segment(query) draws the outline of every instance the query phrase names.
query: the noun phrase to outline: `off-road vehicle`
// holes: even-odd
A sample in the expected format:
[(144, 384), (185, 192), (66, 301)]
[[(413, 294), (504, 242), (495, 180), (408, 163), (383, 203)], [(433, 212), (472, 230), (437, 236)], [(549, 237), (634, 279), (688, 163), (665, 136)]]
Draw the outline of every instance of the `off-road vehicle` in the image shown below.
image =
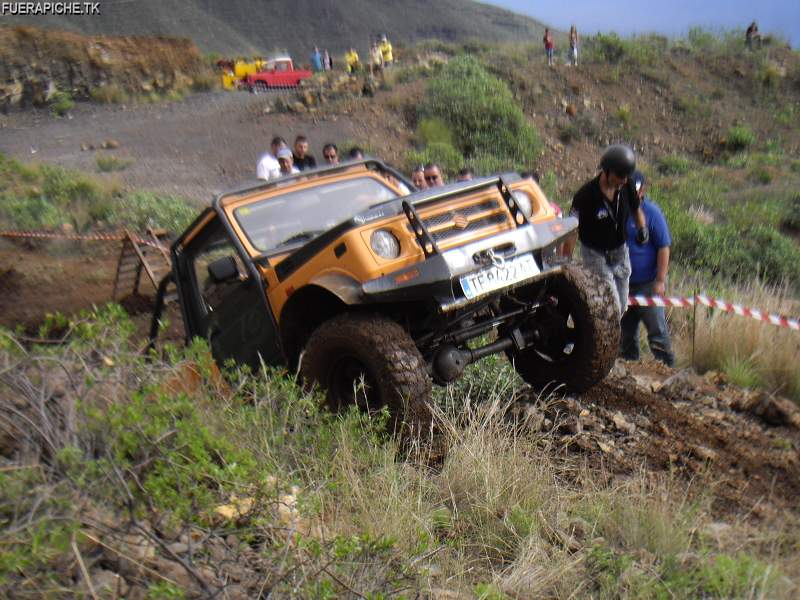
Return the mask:
[(427, 423), (431, 381), (442, 385), (457, 379), (468, 365), (490, 354), (505, 353), (524, 380), (538, 388), (553, 383), (581, 392), (607, 375), (618, 348), (619, 332), (611, 287), (602, 280), (560, 258), (557, 248), (577, 227), (576, 218), (558, 219), (537, 184), (509, 173), (417, 192), (402, 175), (378, 160), (368, 159), (240, 187), (217, 196), (171, 247), (172, 271), (160, 284), (151, 330), (154, 342), (168, 286), (175, 283), (187, 338), (208, 338), (215, 360), (285, 366), (324, 389), (333, 408), (353, 403), (388, 407), (394, 422)]

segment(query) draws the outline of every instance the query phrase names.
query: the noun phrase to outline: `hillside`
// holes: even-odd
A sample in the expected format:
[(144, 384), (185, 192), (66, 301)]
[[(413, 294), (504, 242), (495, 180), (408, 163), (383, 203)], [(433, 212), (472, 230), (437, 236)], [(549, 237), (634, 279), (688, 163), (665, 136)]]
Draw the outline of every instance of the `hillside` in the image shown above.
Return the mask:
[(344, 52), (351, 44), (365, 51), (371, 37), (385, 32), (396, 43), (409, 44), (422, 39), (463, 40), (473, 38), (489, 41), (540, 39), (544, 26), (535, 20), (496, 7), (465, 0), (442, 0), (435, 2), (420, 0), (275, 0), (229, 0), (225, 2), (214, 0), (107, 0), (101, 4), (102, 15), (87, 17), (31, 16), (4, 17), (4, 23), (66, 29), (92, 35), (163, 35), (189, 37), (204, 51), (231, 54), (267, 53), (275, 48), (286, 48), (297, 57), (306, 57), (314, 45), (328, 48), (335, 53)]

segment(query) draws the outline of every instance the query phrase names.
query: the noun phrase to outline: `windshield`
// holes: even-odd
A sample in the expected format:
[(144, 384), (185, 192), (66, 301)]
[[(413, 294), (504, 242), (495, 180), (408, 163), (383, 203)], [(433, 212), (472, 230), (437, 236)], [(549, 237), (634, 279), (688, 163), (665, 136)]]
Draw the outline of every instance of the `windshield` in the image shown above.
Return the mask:
[(234, 216), (254, 247), (263, 252), (300, 241), (304, 243), (323, 232), (374, 205), (397, 197), (396, 193), (378, 180), (370, 177), (359, 177), (286, 193), (234, 210)]

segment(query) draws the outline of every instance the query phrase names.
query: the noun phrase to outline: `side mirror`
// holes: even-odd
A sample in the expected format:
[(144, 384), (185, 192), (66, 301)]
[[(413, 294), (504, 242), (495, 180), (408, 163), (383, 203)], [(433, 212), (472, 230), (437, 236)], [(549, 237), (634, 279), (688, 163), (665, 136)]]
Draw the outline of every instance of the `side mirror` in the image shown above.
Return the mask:
[(214, 283), (219, 284), (239, 278), (239, 272), (237, 264), (233, 256), (225, 256), (210, 263), (207, 268), (209, 276)]

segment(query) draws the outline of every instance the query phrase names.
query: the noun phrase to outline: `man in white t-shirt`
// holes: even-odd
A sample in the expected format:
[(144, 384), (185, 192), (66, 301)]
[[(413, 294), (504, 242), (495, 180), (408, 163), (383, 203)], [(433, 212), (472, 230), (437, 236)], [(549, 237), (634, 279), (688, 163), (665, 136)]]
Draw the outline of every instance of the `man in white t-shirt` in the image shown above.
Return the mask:
[(274, 136), (270, 144), (271, 152), (266, 153), (260, 157), (257, 163), (257, 178), (266, 180), (281, 176), (280, 167), (277, 158), (277, 154), (280, 149), (288, 147), (286, 142), (281, 136)]

